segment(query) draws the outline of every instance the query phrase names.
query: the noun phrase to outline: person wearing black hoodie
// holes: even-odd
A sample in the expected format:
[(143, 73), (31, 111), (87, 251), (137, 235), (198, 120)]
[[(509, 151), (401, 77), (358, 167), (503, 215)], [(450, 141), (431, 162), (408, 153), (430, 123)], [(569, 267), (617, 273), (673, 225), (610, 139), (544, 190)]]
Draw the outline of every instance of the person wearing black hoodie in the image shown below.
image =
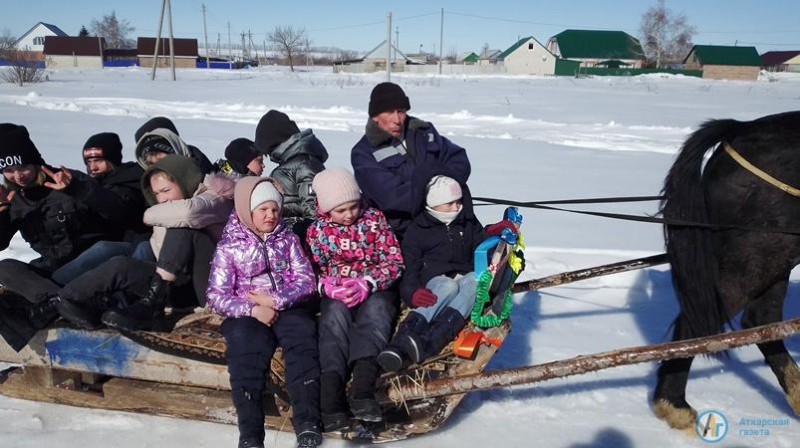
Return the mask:
[(0, 261), (0, 284), (23, 300), (14, 311), (0, 309), (0, 332), (14, 348), (25, 344), (35, 331), (31, 329), (28, 314), (33, 304), (42, 303), (60, 285), (52, 280), (62, 275), (67, 264), (98, 241), (118, 239), (122, 236), (116, 225), (125, 218), (126, 210), (117, 202), (118, 196), (106, 194), (103, 188), (85, 174), (64, 168), (56, 169), (46, 164), (24, 126), (3, 122), (0, 126), (0, 167), (5, 185), (0, 187), (0, 250), (5, 250), (17, 231), (40, 256), (29, 263), (8, 259)]
[(207, 174), (217, 171), (214, 166), (202, 151), (196, 147), (185, 143), (181, 137), (174, 123), (168, 118), (161, 116), (152, 118), (143, 124), (134, 134), (136, 144), (135, 155), (138, 162), (144, 170), (168, 154), (175, 154), (190, 157), (197, 163), (203, 173)]

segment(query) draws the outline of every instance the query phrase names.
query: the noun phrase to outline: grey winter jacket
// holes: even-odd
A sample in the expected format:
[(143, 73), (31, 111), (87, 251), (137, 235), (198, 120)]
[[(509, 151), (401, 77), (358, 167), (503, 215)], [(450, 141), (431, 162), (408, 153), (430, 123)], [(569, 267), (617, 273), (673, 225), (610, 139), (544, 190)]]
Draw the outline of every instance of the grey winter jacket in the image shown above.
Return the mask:
[(285, 193), (282, 214), (284, 218), (306, 218), (313, 219), (316, 215), (316, 196), (311, 187), (314, 176), (325, 169), (324, 163), (328, 158), (328, 152), (322, 143), (313, 133), (311, 129), (306, 129), (294, 135), (274, 149), (270, 155), (270, 160), (279, 165), (271, 172), (270, 176), (279, 182)]

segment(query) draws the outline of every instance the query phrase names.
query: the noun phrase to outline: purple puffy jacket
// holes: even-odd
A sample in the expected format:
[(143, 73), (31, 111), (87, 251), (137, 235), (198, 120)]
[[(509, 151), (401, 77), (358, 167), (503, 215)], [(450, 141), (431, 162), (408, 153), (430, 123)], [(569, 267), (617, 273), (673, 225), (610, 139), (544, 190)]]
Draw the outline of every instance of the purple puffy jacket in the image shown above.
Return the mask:
[(276, 310), (285, 310), (312, 297), (316, 291), (316, 279), (310, 263), (302, 248), (299, 239), (282, 221), (264, 242), (242, 223), (234, 210), (231, 214), (215, 253), (212, 263), (207, 292), (207, 305), (210, 310), (223, 316), (232, 317), (250, 316), (255, 304), (247, 300), (247, 293), (256, 289), (274, 296)]

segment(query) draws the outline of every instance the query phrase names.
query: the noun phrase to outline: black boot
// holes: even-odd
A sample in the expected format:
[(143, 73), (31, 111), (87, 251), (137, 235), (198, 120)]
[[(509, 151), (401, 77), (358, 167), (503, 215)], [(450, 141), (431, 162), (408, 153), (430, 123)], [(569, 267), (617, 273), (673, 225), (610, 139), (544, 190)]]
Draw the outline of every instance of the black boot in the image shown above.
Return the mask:
[(379, 367), (374, 358), (366, 358), (355, 361), (352, 376), (353, 377), (350, 391), (349, 400), (350, 410), (354, 418), (360, 420), (368, 422), (379, 422), (383, 420), (382, 412), (379, 404), (375, 397), (375, 383), (379, 373)]
[(446, 307), (432, 321), (424, 339), (420, 362), (439, 353), (445, 347), (454, 340), (461, 330), (466, 325), (466, 321), (459, 311), (450, 307)]
[(122, 309), (111, 309), (102, 315), (102, 322), (112, 328), (130, 331), (146, 331), (151, 330), (164, 319), (164, 308), (172, 287), (172, 282), (164, 281), (157, 273), (152, 279), (149, 288), (144, 297), (128, 308)]
[(427, 321), (421, 314), (412, 311), (401, 324), (391, 343), (377, 356), (377, 361), (383, 370), (387, 372), (396, 372), (408, 364), (409, 360), (418, 363), (421, 355), (423, 335), (429, 326)]
[(342, 431), (349, 428), (351, 423), (347, 410), (345, 395), (345, 384), (343, 378), (336, 372), (323, 372), (320, 377), (321, 387), (321, 400), (320, 404), (321, 416), (324, 432), (331, 432)]
[(263, 448), (265, 433), (264, 422), (263, 399), (261, 393), (257, 391), (248, 390), (240, 387), (236, 387), (231, 391), (233, 404), (236, 410), (238, 427), (240, 436), (238, 448)]
[(307, 422), (295, 426), (298, 448), (312, 448), (321, 445), (323, 440), (321, 432), (318, 424), (313, 422)]
[(45, 328), (54, 322), (59, 317), (59, 313), (56, 305), (61, 299), (57, 296), (53, 296), (45, 299), (33, 304), (28, 311), (28, 317), (31, 324), (34, 328), (39, 329)]
[(92, 330), (101, 326), (101, 316), (109, 306), (109, 300), (104, 296), (93, 297), (88, 300), (79, 302), (71, 299), (54, 297), (55, 305), (58, 312), (64, 319), (77, 326), (86, 329)]

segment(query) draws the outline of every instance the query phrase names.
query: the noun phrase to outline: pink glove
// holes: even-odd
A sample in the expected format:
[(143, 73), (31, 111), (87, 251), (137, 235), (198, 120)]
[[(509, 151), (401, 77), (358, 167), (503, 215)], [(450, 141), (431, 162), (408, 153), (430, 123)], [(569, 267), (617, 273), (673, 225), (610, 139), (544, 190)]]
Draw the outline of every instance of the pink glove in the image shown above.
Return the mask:
[(345, 279), (343, 287), (348, 289), (348, 298), (341, 300), (349, 309), (361, 303), (368, 298), (371, 292), (372, 285), (362, 278)]
[(335, 277), (320, 277), (320, 292), (324, 293), (328, 298), (334, 298), (334, 290), (342, 286), (342, 279)]

